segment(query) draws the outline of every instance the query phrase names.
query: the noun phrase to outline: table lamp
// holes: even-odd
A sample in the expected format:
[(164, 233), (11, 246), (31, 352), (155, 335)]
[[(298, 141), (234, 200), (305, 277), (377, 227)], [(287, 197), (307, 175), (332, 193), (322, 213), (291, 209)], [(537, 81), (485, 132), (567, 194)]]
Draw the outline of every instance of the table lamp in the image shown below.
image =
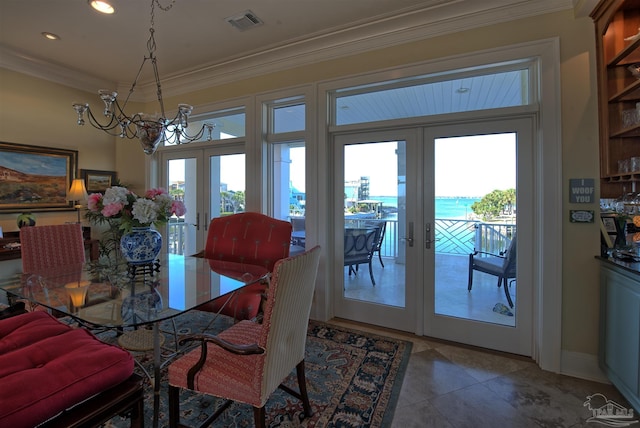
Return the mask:
[(77, 210), (78, 223), (80, 223), (80, 210), (82, 207), (82, 201), (86, 201), (88, 197), (85, 185), (83, 179), (74, 179), (72, 183), (70, 188), (67, 193), (66, 200), (72, 202), (77, 202), (74, 206)]

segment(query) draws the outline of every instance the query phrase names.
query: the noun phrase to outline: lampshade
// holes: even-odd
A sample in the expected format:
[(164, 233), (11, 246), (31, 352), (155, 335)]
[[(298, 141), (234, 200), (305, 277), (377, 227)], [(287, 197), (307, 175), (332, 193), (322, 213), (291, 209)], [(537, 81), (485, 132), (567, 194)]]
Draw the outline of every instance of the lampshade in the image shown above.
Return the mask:
[(83, 179), (74, 179), (68, 192), (66, 197), (67, 201), (71, 201), (78, 202), (86, 200), (88, 198), (88, 194)]
[(71, 186), (67, 193), (66, 199), (69, 201), (76, 202), (75, 207), (77, 211), (77, 222), (80, 223), (80, 210), (82, 207), (82, 202), (87, 200), (88, 196), (85, 185), (83, 179), (73, 179)]
[(66, 284), (65, 287), (70, 299), (70, 308), (72, 312), (76, 312), (78, 308), (79, 308), (85, 305), (88, 288), (91, 283), (90, 281), (79, 281)]

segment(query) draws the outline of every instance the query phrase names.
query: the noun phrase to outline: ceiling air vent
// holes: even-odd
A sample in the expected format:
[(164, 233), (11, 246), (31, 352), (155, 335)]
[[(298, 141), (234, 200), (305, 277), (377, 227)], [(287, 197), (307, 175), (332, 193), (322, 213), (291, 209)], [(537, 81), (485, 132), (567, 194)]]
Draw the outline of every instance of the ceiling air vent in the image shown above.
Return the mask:
[(224, 19), (234, 27), (241, 31), (243, 31), (262, 25), (263, 21), (258, 18), (254, 13), (248, 10), (241, 13)]

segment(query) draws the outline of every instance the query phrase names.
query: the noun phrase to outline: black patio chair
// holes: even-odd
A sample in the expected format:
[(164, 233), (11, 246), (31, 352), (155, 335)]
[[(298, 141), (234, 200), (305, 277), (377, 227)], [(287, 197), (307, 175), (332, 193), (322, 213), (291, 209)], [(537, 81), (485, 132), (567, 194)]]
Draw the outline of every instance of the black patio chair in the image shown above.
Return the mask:
[(516, 278), (516, 235), (514, 234), (508, 249), (498, 254), (487, 253), (479, 251), (475, 251), (469, 255), (469, 268), (468, 291), (470, 292), (472, 288), (473, 278), (474, 271), (478, 271), (499, 277), (498, 278), (497, 287), (503, 286), (506, 297), (510, 307), (514, 306), (510, 295), (508, 281)]
[(369, 264), (369, 272), (373, 286), (375, 286), (375, 280), (373, 274), (372, 264), (376, 243), (378, 238), (379, 228), (349, 228), (345, 229), (344, 242), (344, 266), (349, 268), (349, 276), (352, 273), (357, 274), (359, 264)]
[(384, 264), (381, 255), (381, 250), (385, 235), (386, 231), (386, 220), (377, 220), (374, 222), (367, 222), (366, 225), (367, 227), (372, 226), (370, 227), (375, 227), (379, 229), (377, 238), (375, 243), (374, 254), (378, 252), (378, 257), (382, 267), (384, 268)]

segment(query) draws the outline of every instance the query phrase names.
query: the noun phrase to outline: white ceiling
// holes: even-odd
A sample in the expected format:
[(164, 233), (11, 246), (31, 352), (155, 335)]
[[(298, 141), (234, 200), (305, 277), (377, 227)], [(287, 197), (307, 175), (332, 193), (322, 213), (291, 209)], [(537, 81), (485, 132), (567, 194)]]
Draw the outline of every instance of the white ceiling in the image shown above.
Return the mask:
[[(177, 0), (167, 12), (155, 6), (155, 34), (159, 72), (162, 79), (197, 80), (199, 73), (216, 73), (229, 79), (239, 75), (230, 70), (256, 69), (269, 70), (295, 58), (298, 63), (326, 58), (331, 49), (333, 57), (357, 49), (386, 46), (420, 37), (426, 37), (526, 16), (571, 8), (582, 14), (589, 12), (596, 0)], [(94, 88), (101, 81), (127, 87), (131, 84), (147, 51), (146, 43), (149, 36), (151, 0), (112, 0), (117, 12), (110, 16), (99, 14), (92, 10), (85, 0), (0, 0), (0, 66), (60, 81), (83, 89)], [(265, 24), (246, 31), (236, 30), (224, 19), (251, 9)], [(152, 79), (151, 68), (146, 64), (140, 79), (148, 84)], [(47, 41), (41, 32), (50, 32), (61, 36), (61, 41)], [(171, 5), (171, 0), (156, 0), (165, 8)]]

